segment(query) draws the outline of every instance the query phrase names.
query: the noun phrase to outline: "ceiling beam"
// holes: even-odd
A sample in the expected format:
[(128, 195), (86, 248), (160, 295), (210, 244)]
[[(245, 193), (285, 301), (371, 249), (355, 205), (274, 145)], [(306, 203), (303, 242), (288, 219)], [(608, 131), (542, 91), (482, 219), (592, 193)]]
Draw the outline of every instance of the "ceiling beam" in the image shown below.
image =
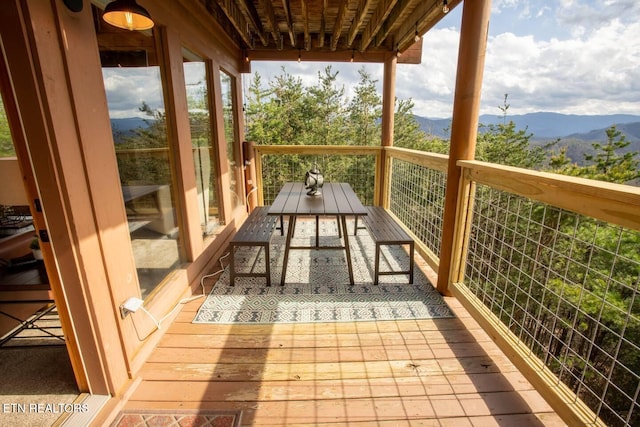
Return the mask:
[[(442, 2), (439, 0), (419, 3), (417, 7), (413, 10), (412, 16), (418, 17), (417, 21), (406, 20), (396, 32), (394, 37), (397, 42), (397, 50), (402, 53), (415, 42), (415, 34), (417, 29), (418, 35), (422, 36), (439, 22), (445, 15), (442, 9)], [(463, 1), (461, 0), (449, 0), (448, 5), (451, 10)]]
[(378, 5), (368, 24), (363, 31), (360, 48), (360, 52), (363, 52), (367, 48), (378, 32), (396, 4), (398, 0), (381, 0)]
[(260, 4), (265, 12), (267, 22), (271, 28), (271, 34), (273, 38), (275, 44), (279, 49), (283, 49), (283, 43), (281, 34), (278, 26), (273, 7), (271, 0), (260, 0)]
[(283, 7), (285, 16), (285, 20), (287, 28), (287, 31), (289, 35), (291, 44), (292, 47), (296, 47), (296, 37), (295, 32), (292, 21), (289, 3), (289, 0), (282, 0)]
[(311, 49), (311, 39), (309, 31), (309, 20), (307, 0), (301, 0), (301, 7), (303, 24), (304, 38), (304, 49), (308, 51)]
[(334, 30), (331, 39), (331, 50), (335, 52), (342, 31), (342, 27), (344, 23), (346, 16), (346, 11), (348, 2), (344, 0), (341, 4), (335, 23)]
[(226, 15), (229, 20), (247, 46), (253, 46), (252, 39), (247, 22), (236, 3), (231, 0), (217, 0), (220, 7)]
[(360, 6), (348, 34), (347, 39), (347, 46), (351, 46), (353, 42), (360, 30), (365, 20), (373, 6), (374, 2), (373, 0), (360, 0)]
[(320, 31), (318, 35), (318, 47), (322, 48), (323, 47), (324, 47), (325, 42), (326, 20), (326, 15), (328, 0), (323, 0), (322, 9), (321, 14)]
[(399, 0), (397, 4), (393, 9), (384, 23), (381, 29), (376, 36), (374, 46), (379, 47), (384, 42), (389, 35), (397, 30), (402, 24), (404, 22), (408, 20), (413, 16), (417, 17), (414, 11), (419, 3), (424, 2), (424, 0)]
[[(364, 56), (356, 52), (355, 57), (352, 49), (344, 49), (332, 51), (329, 45), (322, 50), (314, 49), (301, 55), (301, 60), (307, 62), (350, 62), (353, 56), (356, 62), (369, 63), (382, 63), (390, 56), (396, 54), (385, 49), (368, 51)], [(251, 50), (251, 61), (297, 61), (301, 50), (288, 48), (283, 50), (279, 50), (266, 48)]]
[(238, 7), (245, 18), (249, 24), (264, 46), (268, 46), (268, 37), (265, 32), (263, 28), (258, 14), (253, 5), (249, 3), (245, 0), (235, 0)]

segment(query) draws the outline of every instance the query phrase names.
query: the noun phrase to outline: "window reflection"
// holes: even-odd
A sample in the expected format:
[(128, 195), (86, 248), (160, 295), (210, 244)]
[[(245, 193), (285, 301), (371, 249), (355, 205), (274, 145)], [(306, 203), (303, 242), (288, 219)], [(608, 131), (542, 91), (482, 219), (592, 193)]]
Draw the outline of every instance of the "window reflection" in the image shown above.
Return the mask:
[[(98, 30), (103, 76), (113, 133), (114, 147), (116, 153), (122, 191), (138, 278), (143, 298), (149, 295), (169, 273), (176, 269), (182, 260), (178, 226), (176, 218), (175, 187), (169, 147), (161, 72), (157, 59), (154, 41), (150, 34), (131, 32), (102, 24)], [(135, 50), (127, 50), (126, 46), (144, 46)]]
[(209, 94), (207, 74), (205, 64), (201, 58), (186, 49), (183, 49), (183, 65), (185, 78), (193, 155), (195, 170), (201, 228), (203, 237), (213, 234), (218, 227), (223, 224), (218, 194), (217, 171), (217, 158), (213, 144), (212, 132), (209, 107)]
[(229, 165), (230, 193), (232, 198), (231, 200), (233, 209), (244, 204), (244, 198), (241, 193), (242, 186), (240, 184), (241, 175), (240, 159), (235, 129), (235, 113), (234, 80), (226, 72), (222, 71), (220, 73), (221, 78), (222, 96), (225, 138), (227, 150), (227, 157)]

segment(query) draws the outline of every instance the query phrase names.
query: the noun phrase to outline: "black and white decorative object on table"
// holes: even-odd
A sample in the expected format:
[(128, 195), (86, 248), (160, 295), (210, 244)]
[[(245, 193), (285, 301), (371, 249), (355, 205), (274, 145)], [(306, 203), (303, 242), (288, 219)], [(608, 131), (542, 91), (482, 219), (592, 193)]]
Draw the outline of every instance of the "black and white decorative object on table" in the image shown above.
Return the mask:
[(305, 184), (305, 189), (309, 190), (306, 195), (313, 196), (319, 196), (322, 194), (319, 190), (324, 185), (324, 179), (317, 166), (317, 164), (315, 164), (310, 170), (306, 172), (304, 184)]

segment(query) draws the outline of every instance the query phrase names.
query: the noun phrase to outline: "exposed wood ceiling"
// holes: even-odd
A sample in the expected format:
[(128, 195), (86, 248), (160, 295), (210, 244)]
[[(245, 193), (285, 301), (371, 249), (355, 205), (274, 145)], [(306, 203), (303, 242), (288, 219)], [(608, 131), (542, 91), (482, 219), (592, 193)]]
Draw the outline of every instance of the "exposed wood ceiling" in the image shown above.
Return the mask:
[[(444, 0), (198, 0), (232, 37), (245, 52), (247, 59), (278, 60), (305, 59), (335, 61), (354, 59), (358, 61), (381, 61), (391, 53), (414, 53), (406, 58), (399, 57), (400, 62), (420, 62), (420, 55), (416, 55), (416, 35), (422, 36), (444, 16), (443, 5)], [(462, 0), (448, 0), (450, 10)]]

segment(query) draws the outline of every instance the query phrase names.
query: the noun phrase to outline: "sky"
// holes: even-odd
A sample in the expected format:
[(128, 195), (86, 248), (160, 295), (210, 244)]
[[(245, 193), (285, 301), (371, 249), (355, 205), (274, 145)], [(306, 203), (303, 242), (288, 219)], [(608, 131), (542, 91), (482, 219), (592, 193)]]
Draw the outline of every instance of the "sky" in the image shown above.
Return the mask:
[[(503, 114), (499, 109), (508, 93), (509, 115), (535, 112), (552, 112), (583, 115), (616, 114), (622, 113), (640, 115), (640, 0), (493, 0), (481, 100), (481, 114)], [(461, 18), (463, 5), (460, 4), (423, 37), (422, 64), (398, 64), (396, 74), (396, 98), (414, 101), (414, 114), (431, 118), (450, 118), (452, 113)], [(284, 66), (287, 72), (302, 79), (305, 84), (316, 84), (318, 72), (330, 64), (301, 61), (280, 64), (272, 62), (252, 62), (252, 72), (258, 72), (264, 80), (280, 75)], [(339, 71), (338, 84), (343, 85), (347, 94), (359, 82), (358, 69), (364, 66), (381, 89), (383, 66), (376, 64), (346, 64), (332, 63), (332, 69)], [(244, 75), (245, 89), (251, 79), (251, 75)]]

